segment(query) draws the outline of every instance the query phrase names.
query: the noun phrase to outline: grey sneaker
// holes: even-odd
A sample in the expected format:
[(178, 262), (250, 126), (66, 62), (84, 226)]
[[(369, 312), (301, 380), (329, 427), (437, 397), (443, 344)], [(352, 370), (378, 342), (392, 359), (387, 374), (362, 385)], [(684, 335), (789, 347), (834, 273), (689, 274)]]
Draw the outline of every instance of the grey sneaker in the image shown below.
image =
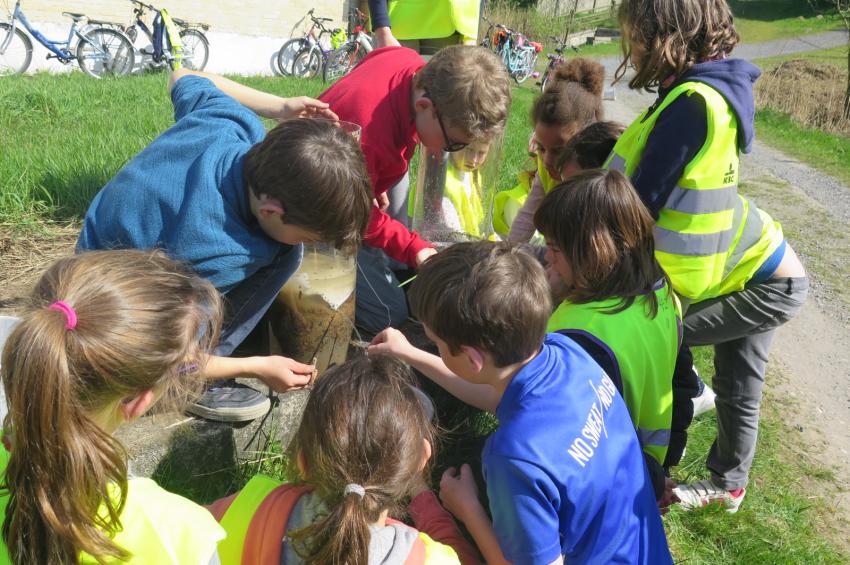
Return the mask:
[(229, 381), (207, 389), (202, 396), (186, 409), (189, 413), (209, 420), (223, 422), (247, 422), (263, 416), (270, 410), (271, 404), (269, 398), (253, 388), (231, 381)]
[(688, 511), (693, 510), (712, 504), (722, 504), (728, 513), (737, 513), (747, 490), (743, 488), (730, 491), (716, 485), (709, 479), (689, 484), (681, 484), (673, 489), (673, 493), (679, 499), (681, 507)]

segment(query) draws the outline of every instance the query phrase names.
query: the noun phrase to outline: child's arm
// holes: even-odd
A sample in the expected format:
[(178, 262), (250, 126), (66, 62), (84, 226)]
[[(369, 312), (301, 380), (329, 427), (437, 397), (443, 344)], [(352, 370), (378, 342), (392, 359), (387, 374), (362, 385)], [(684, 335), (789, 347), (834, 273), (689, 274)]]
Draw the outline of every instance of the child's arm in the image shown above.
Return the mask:
[(460, 531), (452, 515), (441, 505), (434, 492), (425, 486), (417, 495), (412, 498), (408, 507), (408, 512), (417, 530), (426, 534), (434, 540), (450, 547), (455, 551), (463, 565), (479, 565), (481, 561), (476, 549), (466, 539)]
[(217, 88), (243, 105), (263, 117), (280, 120), (297, 117), (321, 117), (338, 121), (336, 114), (331, 111), (328, 104), (308, 97), (301, 97), (285, 98), (259, 91), (215, 74), (181, 68), (171, 73), (169, 84), (169, 93), (173, 88), (175, 83), (184, 76), (191, 75), (201, 76), (212, 81)]
[(277, 392), (284, 392), (288, 390), (303, 388), (309, 384), (313, 374), (314, 367), (310, 365), (305, 365), (288, 358), (280, 356), (262, 356), (239, 358), (214, 356), (210, 356), (204, 369), (204, 377), (208, 380), (221, 380), (230, 378), (243, 377), (257, 378), (273, 390)]
[(445, 364), (440, 357), (428, 353), (412, 346), (401, 332), (393, 328), (387, 328), (375, 337), (368, 349), (368, 353), (382, 353), (391, 355), (411, 365), (441, 387), (460, 400), (476, 408), (494, 413), (500, 398), (495, 388), (489, 385), (471, 383), (455, 375)]
[(545, 196), (545, 192), (541, 181), (539, 175), (535, 175), (532, 184), (531, 189), (525, 202), (512, 223), (508, 239), (514, 243), (524, 243), (529, 241), (535, 232), (534, 221), (534, 215), (541, 202)]

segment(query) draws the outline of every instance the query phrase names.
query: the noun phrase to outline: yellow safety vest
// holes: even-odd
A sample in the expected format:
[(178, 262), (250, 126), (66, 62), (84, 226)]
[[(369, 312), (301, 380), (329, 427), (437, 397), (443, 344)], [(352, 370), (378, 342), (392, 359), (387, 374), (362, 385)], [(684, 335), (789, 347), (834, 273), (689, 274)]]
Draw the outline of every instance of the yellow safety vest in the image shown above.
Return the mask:
[[(258, 475), (252, 478), (238, 494), (224, 513), (220, 521), (227, 533), (227, 538), (219, 547), (219, 555), (222, 565), (256, 565), (265, 565), (273, 557), (278, 562), (289, 514), (297, 501), (309, 488), (285, 484), (268, 476)], [(404, 565), (456, 565), (460, 563), (455, 551), (449, 546), (436, 542), (427, 535), (420, 532)], [(251, 552), (246, 552), (246, 545), (250, 547)]]
[(456, 32), (466, 40), (477, 40), (480, 15), (480, 0), (390, 0), (386, 3), (394, 37), (403, 40), (436, 39), (452, 36)]
[(475, 175), (474, 172), (467, 173), (457, 170), (449, 161), (447, 168), (445, 190), (444, 194), (448, 198), (459, 218), (463, 232), (471, 236), (481, 238), (481, 225), (485, 218), (485, 214), (481, 200), (480, 187), (475, 186), (475, 177), (481, 175)]
[(679, 321), (681, 314), (675, 296), (666, 284), (654, 292), (658, 302), (658, 310), (654, 319), (648, 316), (649, 305), (643, 297), (636, 299), (630, 307), (614, 314), (606, 313), (622, 302), (618, 299), (582, 304), (563, 302), (550, 317), (546, 332), (580, 333), (604, 348), (611, 356), (622, 383), (623, 396), (644, 451), (663, 465), (669, 443), (673, 400), (672, 379), (679, 347)]
[[(122, 529), (114, 536), (115, 543), (132, 554), (129, 560), (120, 562), (132, 565), (204, 565), (209, 562), (218, 544), (225, 536), (224, 531), (206, 509), (182, 497), (164, 490), (151, 479), (135, 478), (128, 481), (127, 499), (120, 517)], [(4, 543), (0, 540), (0, 565), (12, 565)], [(4, 522), (9, 496), (0, 496), (0, 523)], [(85, 565), (96, 565), (98, 560), (84, 552), (80, 557), (80, 562)], [(5, 448), (0, 447), (0, 464), (4, 473), (9, 455)], [(116, 486), (112, 491), (116, 496), (119, 490)]]
[(699, 94), (705, 100), (707, 116), (707, 138), (704, 146), (684, 169), (681, 177), (661, 210), (654, 230), (657, 259), (670, 278), (676, 292), (689, 302), (697, 302), (741, 290), (767, 258), (782, 244), (783, 236), (780, 225), (738, 193), (739, 154), (737, 138), (738, 128), (736, 115), (721, 94), (708, 85), (698, 82), (685, 82), (672, 90), (652, 114), (647, 110), (627, 128), (616, 144), (605, 166), (631, 176), (639, 165), (644, 147), (658, 117), (678, 96)]
[(536, 171), (521, 171), (517, 176), (518, 184), (511, 189), (497, 193), (494, 200), (493, 221), (493, 229), (503, 238), (507, 238), (509, 234), (511, 225), (525, 202), (531, 190), (532, 182), (536, 175), (540, 180), (546, 195), (560, 182), (552, 179), (545, 167), (541, 158), (536, 157)]

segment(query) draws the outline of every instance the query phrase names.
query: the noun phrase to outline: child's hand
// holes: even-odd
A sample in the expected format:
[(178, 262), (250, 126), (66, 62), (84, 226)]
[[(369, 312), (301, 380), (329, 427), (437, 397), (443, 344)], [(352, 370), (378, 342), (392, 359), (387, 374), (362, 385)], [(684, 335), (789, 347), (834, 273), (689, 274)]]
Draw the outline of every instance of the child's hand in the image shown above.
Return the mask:
[(260, 380), (275, 392), (285, 392), (289, 390), (303, 388), (310, 384), (315, 367), (311, 365), (306, 365), (289, 358), (280, 356), (250, 357), (251, 374)]
[(375, 336), (367, 350), (367, 354), (386, 354), (403, 359), (408, 352), (413, 348), (407, 339), (400, 331), (393, 328), (387, 328)]
[(478, 489), (471, 468), (468, 464), (462, 464), (459, 474), (455, 468), (451, 467), (444, 472), (441, 479), (439, 496), (445, 508), (460, 520), (465, 522), (467, 518), (472, 513), (483, 509), (478, 497)]
[(277, 120), (282, 120), (299, 117), (318, 117), (338, 121), (339, 117), (330, 109), (328, 104), (312, 98), (304, 96), (299, 97), (285, 98)]
[(373, 198), (373, 203), (375, 207), (384, 212), (388, 209), (390, 203), (388, 197), (386, 193), (382, 193)]
[(417, 253), (415, 258), (417, 267), (418, 268), (430, 257), (437, 254), (437, 250), (433, 248), (428, 247), (421, 250)]

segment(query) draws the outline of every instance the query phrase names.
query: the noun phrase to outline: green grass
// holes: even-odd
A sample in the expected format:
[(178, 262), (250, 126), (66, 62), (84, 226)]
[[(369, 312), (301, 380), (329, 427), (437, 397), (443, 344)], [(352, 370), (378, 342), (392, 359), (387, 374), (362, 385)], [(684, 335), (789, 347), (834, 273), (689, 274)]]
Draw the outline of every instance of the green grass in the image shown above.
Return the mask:
[(796, 53), (756, 59), (752, 61), (764, 70), (771, 69), (783, 62), (793, 60), (805, 60), (812, 63), (830, 65), (843, 69), (847, 68), (847, 60), (848, 47), (845, 45), (827, 49)]
[(826, 13), (819, 19), (806, 0), (731, 0), (729, 4), (735, 17), (735, 27), (744, 43), (753, 43), (762, 42), (815, 33), (842, 28), (843, 24), (835, 13)]
[(766, 143), (779, 149), (791, 156), (850, 185), (850, 138), (801, 126), (786, 114), (767, 109), (757, 110), (755, 121), (758, 138)]
[[(172, 110), (165, 92), (165, 76), (153, 75), (97, 82), (79, 74), (56, 76), (8, 77), (0, 82), (0, 179), (0, 222), (43, 221), (77, 219), (83, 214), (91, 197), (121, 166), (173, 121)], [(812, 494), (833, 490), (828, 469), (808, 463), (797, 454), (792, 431), (783, 424), (781, 410), (769, 399), (763, 414), (762, 429), (751, 489), (741, 512), (734, 516), (710, 510), (689, 514), (675, 510), (664, 519), (677, 561), (691, 564), (784, 563), (846, 563), (850, 557), (843, 555), (832, 545), (824, 503)], [(472, 410), (430, 386), (446, 433), (434, 472), (436, 477), (448, 465), (479, 460), (482, 443), (497, 423), (491, 416)], [(531, 128), (528, 113), (537, 90), (530, 88), (514, 88), (514, 103), (505, 136), (502, 167), (497, 181), (499, 190), (513, 186), (515, 173), (526, 162), (526, 147)], [(687, 459), (676, 472), (676, 479), (687, 480), (706, 477), (703, 458), (715, 434), (713, 416), (709, 414), (697, 421), (692, 430)], [(286, 467), (280, 446), (271, 445), (258, 463), (246, 465), (236, 477), (224, 477), (221, 484), (236, 487), (257, 470), (284, 477)], [(282, 95), (304, 94), (315, 95), (321, 91), (322, 83), (274, 78), (238, 79), (255, 87)], [(180, 477), (170, 477), (166, 469), (158, 478), (168, 487), (209, 500), (225, 492), (197, 491), (197, 486)], [(697, 356), (702, 375), (712, 375), (706, 351)], [(765, 113), (759, 115), (760, 128), (764, 128)]]

